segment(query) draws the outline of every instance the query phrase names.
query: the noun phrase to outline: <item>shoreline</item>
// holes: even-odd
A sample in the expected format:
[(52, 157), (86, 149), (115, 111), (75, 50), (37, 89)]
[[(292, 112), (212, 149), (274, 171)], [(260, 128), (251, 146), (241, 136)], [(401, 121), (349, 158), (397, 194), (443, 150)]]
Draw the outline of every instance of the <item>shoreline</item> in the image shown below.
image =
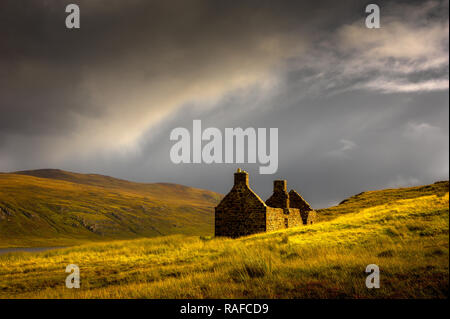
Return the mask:
[(20, 252), (39, 252), (56, 249), (66, 248), (68, 246), (52, 246), (50, 247), (16, 247), (4, 248), (0, 248), (0, 255), (11, 253)]

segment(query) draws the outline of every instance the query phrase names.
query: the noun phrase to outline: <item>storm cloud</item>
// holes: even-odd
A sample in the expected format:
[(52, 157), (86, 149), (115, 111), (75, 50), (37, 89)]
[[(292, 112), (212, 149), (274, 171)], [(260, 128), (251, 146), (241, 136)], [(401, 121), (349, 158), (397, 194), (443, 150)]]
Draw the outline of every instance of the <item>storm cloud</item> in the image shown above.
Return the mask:
[(448, 178), (449, 140), (448, 1), (406, 2), (378, 1), (381, 11), (381, 29), (365, 28), (365, 1), (246, 1), (232, 2), (199, 0), (189, 1), (75, 1), (81, 8), (81, 29), (69, 30), (65, 28), (65, 6), (73, 1), (6, 1), (0, 3), (0, 172), (51, 167), (77, 171), (98, 173), (144, 182), (173, 182), (226, 193), (231, 186), (233, 172), (238, 164), (173, 164), (170, 160), (170, 131), (176, 127), (192, 128), (192, 119), (201, 119), (204, 127), (277, 127), (279, 131), (279, 171), (273, 175), (258, 175), (259, 164), (240, 165), (251, 173), (251, 186), (264, 198), (270, 194), (273, 178), (287, 178), (289, 187), (297, 189), (315, 207), (331, 205), (350, 195), (369, 189), (425, 184)]

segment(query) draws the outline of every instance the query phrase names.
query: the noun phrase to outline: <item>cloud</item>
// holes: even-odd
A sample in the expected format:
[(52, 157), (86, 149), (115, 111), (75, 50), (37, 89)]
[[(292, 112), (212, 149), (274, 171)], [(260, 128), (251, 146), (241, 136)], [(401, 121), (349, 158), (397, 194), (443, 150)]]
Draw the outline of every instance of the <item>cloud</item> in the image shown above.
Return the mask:
[(440, 90), (448, 90), (449, 86), (449, 81), (445, 79), (432, 80), (428, 80), (422, 81), (418, 83), (409, 83), (399, 80), (384, 80), (380, 78), (373, 81), (366, 83), (365, 86), (370, 89), (379, 90), (384, 93), (407, 92), (435, 91)]
[(333, 150), (328, 153), (330, 156), (337, 157), (347, 157), (347, 153), (352, 150), (357, 146), (355, 142), (345, 139), (340, 139), (339, 142), (342, 146), (338, 149)]
[(445, 133), (438, 127), (425, 122), (408, 122), (405, 126), (403, 134), (406, 138), (412, 141), (416, 141), (420, 143), (425, 143), (429, 144), (436, 143), (441, 141), (442, 137)]
[(342, 139), (340, 141), (343, 145), (341, 149), (339, 150), (342, 152), (348, 151), (353, 149), (357, 145), (353, 142), (348, 140)]
[(332, 35), (316, 42), (307, 56), (299, 57), (296, 61), (296, 67), (309, 71), (309, 81), (312, 90), (321, 94), (325, 90), (331, 90), (337, 92), (362, 89), (379, 91), (383, 93), (414, 92), (449, 90), (449, 75), (448, 71), (449, 61), (448, 48), (449, 42), (448, 38), (449, 22), (447, 13), (448, 9), (448, 1), (429, 1), (424, 3), (412, 4), (402, 4), (387, 3), (381, 6), (381, 19), (382, 27), (378, 29), (367, 29), (362, 18), (356, 19), (352, 22), (341, 25)]
[[(238, 90), (250, 90), (257, 86), (272, 92), (289, 74), (298, 73), (303, 82), (297, 95), (306, 97), (362, 88), (386, 93), (448, 90), (448, 17), (442, 14), (448, 2), (428, 2), (416, 5), (382, 5), (382, 29), (370, 30), (364, 26), (364, 11), (353, 1), (344, 2), (332, 13), (327, 9), (331, 3), (322, 6), (300, 3), (284, 3), (268, 5), (244, 2), (239, 5), (219, 4), (198, 0), (189, 2), (177, 1), (169, 4), (159, 1), (134, 1), (125, 3), (118, 1), (100, 2), (78, 1), (82, 12), (83, 27), (74, 33), (64, 28), (64, 1), (37, 2), (30, 5), (25, 14), (18, 2), (6, 1), (3, 5), (1, 24), (3, 48), (0, 61), (1, 108), (0, 131), (12, 144), (32, 135), (42, 138), (34, 141), (46, 148), (49, 143), (61, 158), (102, 151), (133, 151), (144, 132), (166, 120), (187, 105), (213, 107), (224, 96)], [(446, 70), (443, 74), (427, 74), (435, 69)], [(423, 75), (413, 81), (409, 78), (421, 71)], [(183, 19), (179, 19), (179, 12), (183, 12)], [(65, 147), (69, 139), (72, 147)]]
[[(146, 130), (157, 125), (188, 104), (210, 105), (229, 92), (275, 82), (273, 70), (282, 59), (301, 54), (307, 44), (289, 30), (293, 17), (291, 11), (281, 8), (244, 3), (239, 6), (196, 0), (187, 2), (137, 1), (127, 2), (114, 1), (102, 2), (80, 1), (82, 28), (71, 32), (64, 28), (65, 3), (58, 1), (35, 2), (28, 4), (26, 13), (16, 1), (2, 2), (1, 30), (2, 46), (0, 62), (1, 107), (0, 132), (7, 140), (18, 142), (22, 137), (41, 136), (39, 144), (48, 144), (50, 134), (53, 152), (59, 152), (61, 158), (101, 151), (121, 150), (135, 147), (138, 140)], [(298, 19), (306, 15), (300, 13)], [(69, 139), (71, 147), (66, 147)]]
[(77, 1), (81, 9), (81, 29), (73, 32), (64, 29), (65, 5), (71, 1), (36, 1), (28, 3), (25, 11), (21, 1), (5, 0), (0, 5), (0, 171), (53, 167), (84, 172), (94, 172), (140, 181), (166, 181), (206, 188), (221, 192), (228, 191), (236, 165), (174, 165), (169, 158), (169, 132), (176, 127), (191, 127), (193, 119), (201, 119), (205, 127), (279, 127), (279, 170), (275, 176), (260, 176), (251, 164), (243, 167), (251, 172), (251, 184), (262, 197), (270, 195), (273, 178), (287, 178), (290, 187), (298, 189), (316, 208), (365, 190), (385, 187), (396, 175), (426, 183), (446, 178), (448, 172), (448, 1), (417, 2), (413, 4), (380, 1), (382, 29), (366, 29), (364, 6), (357, 0), (312, 2), (298, 1), (249, 1), (231, 2), (202, 0), (184, 1)]

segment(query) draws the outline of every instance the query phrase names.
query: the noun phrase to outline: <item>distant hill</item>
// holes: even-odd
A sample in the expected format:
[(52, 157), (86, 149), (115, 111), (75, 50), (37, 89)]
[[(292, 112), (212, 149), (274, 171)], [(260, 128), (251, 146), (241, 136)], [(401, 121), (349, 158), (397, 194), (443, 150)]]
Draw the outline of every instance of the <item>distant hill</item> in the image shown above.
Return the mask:
[(220, 194), (205, 190), (169, 183), (136, 183), (97, 174), (82, 174), (53, 169), (42, 169), (9, 173), (0, 173), (0, 247), (25, 246), (69, 245), (86, 241), (158, 236), (177, 233), (203, 235), (213, 233), (214, 207), (222, 197)]

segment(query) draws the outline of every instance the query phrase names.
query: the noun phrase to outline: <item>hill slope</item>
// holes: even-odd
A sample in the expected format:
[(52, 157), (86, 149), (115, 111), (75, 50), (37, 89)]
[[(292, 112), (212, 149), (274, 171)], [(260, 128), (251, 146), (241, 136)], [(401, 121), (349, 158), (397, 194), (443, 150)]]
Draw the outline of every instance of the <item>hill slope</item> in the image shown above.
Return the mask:
[(440, 181), (433, 184), (413, 187), (370, 191), (360, 193), (342, 201), (339, 205), (323, 209), (317, 210), (320, 217), (320, 221), (330, 220), (348, 213), (354, 212), (362, 209), (386, 204), (398, 201), (404, 199), (412, 199), (430, 195), (435, 195), (442, 196), (449, 192), (449, 181)]
[(190, 234), (211, 234), (213, 230), (213, 208), (220, 199), (222, 195), (209, 191), (192, 188), (180, 185), (159, 183), (151, 184), (135, 183), (106, 176), (91, 174), (80, 174), (58, 170), (38, 170), (20, 172), (9, 174), (0, 173), (0, 247), (70, 245), (85, 241), (131, 238), (179, 233)]
[[(373, 192), (349, 200), (321, 213), (334, 218), (317, 224), (236, 239), (212, 238), (181, 235), (93, 244), (38, 253), (19, 253), (0, 255), (0, 297), (39, 298), (448, 298), (449, 270), (449, 205), (448, 182), (423, 187)], [(66, 289), (64, 283), (66, 274), (63, 270), (69, 262), (80, 265), (83, 277), (80, 289)], [(380, 267), (380, 289), (367, 289), (365, 285), (366, 276), (365, 269), (371, 263)]]

